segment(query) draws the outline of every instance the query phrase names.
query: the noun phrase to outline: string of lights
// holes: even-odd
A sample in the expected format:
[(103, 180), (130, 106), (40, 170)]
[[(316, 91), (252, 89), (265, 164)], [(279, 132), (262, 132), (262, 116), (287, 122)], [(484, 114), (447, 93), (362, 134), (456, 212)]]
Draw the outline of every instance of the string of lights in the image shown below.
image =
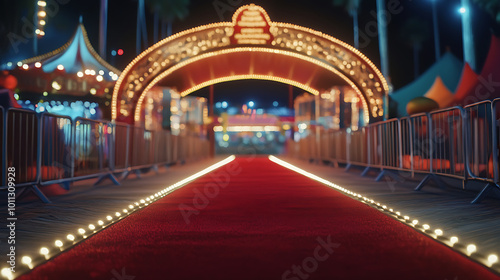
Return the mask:
[(269, 156), (269, 159), (273, 162), (307, 177), (334, 189), (352, 198), (362, 202), (374, 208), (404, 224), (409, 226), (422, 233), (436, 240), (458, 252), (483, 265), (500, 273), (500, 265), (498, 265), (498, 255), (494, 254), (484, 255), (479, 252), (477, 246), (472, 243), (465, 244), (456, 236), (447, 236), (442, 229), (438, 228), (432, 229), (430, 225), (426, 223), (423, 223), (417, 219), (412, 219), (409, 215), (404, 215), (399, 211), (398, 211), (372, 199), (355, 192), (353, 192), (334, 183), (313, 174), (284, 161), (274, 156)]

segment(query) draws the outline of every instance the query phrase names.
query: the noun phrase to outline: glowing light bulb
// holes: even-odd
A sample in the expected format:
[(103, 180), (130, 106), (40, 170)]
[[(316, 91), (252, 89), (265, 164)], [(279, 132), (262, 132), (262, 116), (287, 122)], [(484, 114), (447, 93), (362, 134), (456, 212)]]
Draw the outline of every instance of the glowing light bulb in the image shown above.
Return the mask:
[(467, 251), (470, 255), (471, 254), (477, 251), (477, 247), (473, 244), (469, 244), (467, 247)]
[(98, 223), (98, 225), (102, 226), (104, 223), (102, 220), (99, 220)]
[(425, 224), (421, 227), (425, 228), (423, 229), (426, 230), (430, 229), (430, 226), (427, 224)]
[(44, 255), (48, 255), (49, 253), (49, 252), (48, 248), (44, 247), (42, 247), (39, 252), (40, 252), (40, 254)]
[(139, 201), (143, 204), (146, 202), (144, 201), (146, 200), (142, 199)]
[(110, 221), (113, 219), (111, 216), (107, 216), (106, 218), (109, 222)]
[(62, 247), (63, 246), (63, 242), (60, 240), (56, 240), (54, 243), (56, 247)]
[(494, 254), (492, 254), (488, 256), (488, 261), (490, 264), (490, 265), (495, 263), (498, 262), (498, 256)]
[(22, 259), (22, 263), (29, 265), (31, 264), (32, 260), (29, 256), (23, 256)]
[(118, 217), (122, 215), (118, 212), (117, 212), (114, 214)]
[(67, 237), (68, 240), (72, 241), (76, 240), (75, 239), (74, 235), (70, 234), (68, 234)]
[(413, 225), (417, 225), (419, 221), (417, 220), (413, 220), (412, 223)]
[(459, 239), (455, 236), (454, 236), (450, 238), (450, 242), (452, 243), (452, 247), (455, 243), (458, 243)]
[(83, 233), (84, 235), (86, 231), (82, 228), (78, 229), (79, 234), (83, 235)]
[(133, 205), (129, 205), (129, 209), (133, 209), (135, 207)]
[(13, 279), (13, 274), (10, 268), (3, 268), (1, 271), (1, 275), (5, 277), (5, 278), (12, 279)]
[(434, 231), (437, 236), (442, 236), (443, 235), (443, 231), (441, 229), (437, 229)]
[(95, 230), (95, 226), (93, 224), (89, 224), (88, 228), (91, 230)]
[(411, 218), (408, 216), (404, 216), (404, 220), (409, 220)]

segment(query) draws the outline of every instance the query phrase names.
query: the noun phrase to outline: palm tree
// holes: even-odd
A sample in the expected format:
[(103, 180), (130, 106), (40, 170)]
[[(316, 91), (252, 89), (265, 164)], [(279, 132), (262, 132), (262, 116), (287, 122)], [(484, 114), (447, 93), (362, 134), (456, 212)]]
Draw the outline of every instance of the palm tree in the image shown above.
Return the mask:
[(425, 21), (417, 17), (413, 17), (406, 20), (401, 27), (400, 31), (400, 35), (404, 41), (413, 48), (414, 68), (414, 74), (415, 80), (419, 75), (419, 57), (420, 51), (422, 47), (423, 42), (427, 40), (429, 36), (429, 28)]
[(143, 48), (147, 48), (148, 44), (147, 33), (146, 21), (145, 10), (145, 4), (144, 0), (138, 0), (137, 18), (136, 39), (136, 51), (137, 55), (139, 55), (141, 51), (141, 37), (143, 41)]
[(377, 12), (377, 21), (378, 31), (379, 49), (381, 61), (381, 69), (382, 73), (386, 79), (390, 80), (389, 65), (389, 59), (387, 31), (388, 20), (384, 13), (386, 13), (386, 7), (385, 0), (376, 0)]
[(160, 19), (161, 21), (161, 33), (163, 38), (172, 35), (172, 26), (173, 22), (177, 19), (184, 19), (189, 13), (189, 8), (190, 0), (147, 0), (151, 11), (154, 13), (154, 38), (155, 44), (158, 40), (160, 29)]
[(349, 14), (353, 19), (354, 44), (354, 47), (358, 49), (359, 47), (359, 25), (358, 14), (360, 6), (361, 0), (333, 0), (333, 5), (336, 6), (344, 7)]
[(475, 52), (474, 41), (473, 24), (472, 17), (472, 11), (471, 13), (472, 8), (470, 4), (470, 0), (461, 0), (462, 8), (461, 7), (462, 19), (462, 30), (463, 36), (464, 56), (464, 60), (469, 64), (472, 69), (477, 71), (476, 66)]
[(493, 19), (495, 23), (493, 24), (492, 28), (495, 35), (500, 35), (500, 1), (496, 0), (473, 0), (473, 2), (480, 7), (490, 14), (490, 15)]

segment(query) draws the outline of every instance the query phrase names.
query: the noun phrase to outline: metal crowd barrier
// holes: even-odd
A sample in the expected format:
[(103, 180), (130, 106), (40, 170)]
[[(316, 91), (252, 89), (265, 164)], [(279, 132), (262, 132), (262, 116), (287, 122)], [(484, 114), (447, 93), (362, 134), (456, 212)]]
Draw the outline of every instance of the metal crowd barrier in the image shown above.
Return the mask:
[(6, 134), (4, 130), (5, 130), (6, 124), (4, 116), (4, 109), (1, 105), (0, 108), (0, 142), (1, 146), (0, 163), (0, 186), (7, 186), (6, 178), (7, 174), (6, 163), (6, 144), (5, 146), (6, 140)]
[(130, 144), (131, 134), (132, 133), (130, 125), (119, 123), (114, 123), (114, 132), (113, 136), (114, 138), (114, 164), (113, 168), (114, 172), (123, 172), (127, 171), (130, 166), (131, 166), (129, 152), (130, 148)]
[(496, 118), (496, 109), (492, 106), (496, 106), (497, 100), (495, 102), (485, 101), (473, 104), (465, 107), (467, 119), (466, 147), (467, 167), (469, 176), (473, 179), (483, 181), (487, 183), (486, 187), (482, 190), (474, 202), (480, 202), (492, 188), (498, 188), (498, 183), (495, 179), (498, 175), (498, 165), (494, 169), (494, 161), (498, 162), (498, 145), (493, 143), (498, 141)]
[(98, 121), (82, 118), (76, 118), (75, 123), (74, 135), (75, 139), (74, 142), (74, 177), (83, 177), (100, 175), (104, 175), (110, 173), (110, 152), (112, 148), (112, 127), (108, 122)]
[(40, 142), (41, 160), (38, 167), (42, 174), (40, 178), (40, 184), (45, 185), (57, 183), (60, 183), (64, 185), (67, 190), (69, 187), (69, 182), (74, 177), (73, 158), (73, 123), (70, 117), (60, 116), (46, 113), (41, 115), (41, 144)]
[(323, 154), (318, 157), (314, 152), (314, 136), (303, 139), (294, 145), (297, 149), (293, 152), (300, 158), (309, 160), (316, 157), (320, 160), (345, 164), (347, 169), (352, 165), (364, 167), (363, 176), (371, 168), (378, 168), (381, 172), (376, 180), (380, 180), (383, 175), (389, 175), (398, 180), (399, 175), (389, 172), (394, 171), (410, 172), (412, 179), (418, 173), (426, 175), (415, 190), (421, 189), (430, 179), (441, 185), (445, 184), (440, 177), (448, 177), (462, 180), (462, 189), (467, 188), (467, 182), (471, 180), (487, 182), (487, 184), (472, 203), (480, 202), (491, 189), (500, 189), (499, 148), (500, 98), (495, 100), (479, 102), (465, 107), (453, 107), (391, 120), (371, 124), (356, 131), (349, 132), (345, 129), (323, 132), (320, 137), (320, 144)]
[(98, 177), (96, 184), (107, 178), (111, 179), (115, 184), (120, 184), (113, 174), (127, 173), (133, 170), (138, 171), (147, 168), (157, 169), (157, 165), (172, 164), (178, 161), (185, 161), (208, 155), (208, 141), (193, 136), (185, 137), (173, 136), (169, 131), (149, 131), (142, 127), (136, 127), (120, 123), (113, 123), (82, 118), (77, 118), (73, 121), (70, 117), (46, 113), (38, 114), (30, 110), (12, 108), (7, 110), (0, 106), (0, 142), (2, 149), (0, 157), (0, 189), (7, 189), (7, 183), (6, 175), (8, 167), (15, 167), (15, 186), (19, 188), (18, 196), (30, 187), (44, 202), (49, 202), (48, 198), (40, 191), (39, 186), (54, 184), (60, 184), (68, 190), (71, 182)]
[(39, 119), (37, 114), (33, 111), (12, 108), (6, 111), (6, 167), (15, 167), (15, 181), (17, 187), (28, 186), (37, 183), (39, 178), (40, 173), (37, 167), (37, 162), (39, 158)]

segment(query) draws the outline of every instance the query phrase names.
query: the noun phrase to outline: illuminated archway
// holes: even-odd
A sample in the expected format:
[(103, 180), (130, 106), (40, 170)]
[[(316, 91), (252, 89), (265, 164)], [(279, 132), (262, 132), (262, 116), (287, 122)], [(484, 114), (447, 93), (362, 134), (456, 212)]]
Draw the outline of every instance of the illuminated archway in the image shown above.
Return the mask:
[(272, 22), (263, 8), (252, 4), (239, 8), (233, 16), (233, 21), (211, 24), (184, 31), (167, 38), (154, 45), (142, 53), (129, 64), (118, 79), (113, 92), (112, 107), (112, 119), (131, 122), (140, 121), (142, 105), (145, 94), (157, 84), (174, 88), (184, 96), (211, 84), (242, 79), (255, 79), (275, 81), (295, 86), (316, 95), (337, 85), (350, 85), (361, 98), (365, 112), (365, 120), (371, 122), (382, 119), (384, 115), (384, 99), (388, 92), (387, 82), (375, 65), (355, 48), (337, 39), (314, 30), (287, 23)]

